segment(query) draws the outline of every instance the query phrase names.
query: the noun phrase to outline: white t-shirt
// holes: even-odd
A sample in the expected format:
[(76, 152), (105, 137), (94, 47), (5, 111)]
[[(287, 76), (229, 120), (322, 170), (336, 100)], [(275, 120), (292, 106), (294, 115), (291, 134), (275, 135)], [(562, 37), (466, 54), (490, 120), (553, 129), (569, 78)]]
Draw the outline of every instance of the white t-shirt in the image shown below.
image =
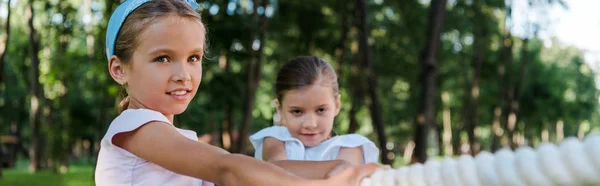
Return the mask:
[(114, 119), (102, 141), (95, 173), (95, 182), (97, 186), (168, 186), (213, 186), (215, 184), (195, 178), (175, 173), (146, 160), (142, 159), (127, 151), (111, 143), (113, 136), (119, 133), (132, 131), (151, 121), (158, 121), (171, 124), (179, 133), (188, 138), (197, 141), (197, 137), (195, 132), (174, 127), (170, 121), (162, 114), (153, 110), (143, 109), (129, 109), (122, 112), (118, 117)]
[(339, 152), (340, 148), (344, 147), (349, 148), (362, 147), (363, 153), (363, 163), (378, 163), (379, 150), (374, 143), (365, 137), (357, 134), (351, 134), (335, 136), (313, 147), (305, 147), (299, 139), (292, 137), (287, 128), (283, 126), (273, 126), (261, 130), (250, 137), (250, 140), (255, 149), (255, 158), (262, 160), (263, 146), (264, 139), (267, 137), (272, 137), (285, 143), (285, 149), (288, 160), (326, 161), (336, 159)]

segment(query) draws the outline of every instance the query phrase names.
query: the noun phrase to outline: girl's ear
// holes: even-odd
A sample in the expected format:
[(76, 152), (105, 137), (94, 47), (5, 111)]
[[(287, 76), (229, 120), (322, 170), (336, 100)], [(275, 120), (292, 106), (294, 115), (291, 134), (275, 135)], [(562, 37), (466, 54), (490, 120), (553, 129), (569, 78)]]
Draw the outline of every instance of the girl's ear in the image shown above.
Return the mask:
[(274, 102), (275, 102), (275, 106), (277, 111), (277, 113), (281, 115), (281, 105), (278, 99), (275, 99)]
[(336, 117), (339, 113), (341, 109), (341, 94), (339, 94), (336, 96), (335, 105), (335, 115)]
[(115, 81), (121, 85), (125, 85), (127, 83), (127, 79), (128, 79), (126, 71), (127, 69), (124, 63), (118, 58), (114, 55), (109, 59), (108, 68), (109, 72), (111, 76)]
[(285, 119), (282, 114), (281, 104), (278, 99), (274, 99), (275, 105), (277, 112), (276, 114), (279, 115), (279, 121), (280, 119), (279, 124), (281, 126), (286, 126)]

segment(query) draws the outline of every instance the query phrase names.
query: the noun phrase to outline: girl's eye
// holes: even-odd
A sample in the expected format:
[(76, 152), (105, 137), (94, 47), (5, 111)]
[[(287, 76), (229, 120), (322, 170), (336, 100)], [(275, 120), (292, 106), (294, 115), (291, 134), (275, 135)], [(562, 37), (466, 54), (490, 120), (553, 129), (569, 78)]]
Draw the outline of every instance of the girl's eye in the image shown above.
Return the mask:
[(292, 110), (291, 113), (295, 115), (299, 115), (303, 113), (302, 112), (301, 110)]
[(158, 57), (154, 60), (155, 62), (164, 63), (169, 61), (169, 58), (166, 56), (160, 56)]
[(196, 55), (192, 55), (194, 56), (190, 56), (188, 59), (188, 62), (199, 62), (200, 60), (200, 56)]
[(318, 110), (317, 108), (317, 113), (323, 113), (327, 110), (323, 108), (319, 108)]

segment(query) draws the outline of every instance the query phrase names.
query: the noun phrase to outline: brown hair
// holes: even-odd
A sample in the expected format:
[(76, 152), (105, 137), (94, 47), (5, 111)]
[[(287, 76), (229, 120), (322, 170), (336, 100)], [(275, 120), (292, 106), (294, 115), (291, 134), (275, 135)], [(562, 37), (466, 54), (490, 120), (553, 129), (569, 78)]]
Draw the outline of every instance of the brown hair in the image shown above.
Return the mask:
[(283, 66), (278, 73), (275, 86), (276, 94), (278, 100), (282, 101), (286, 91), (300, 89), (315, 84), (318, 79), (323, 78), (322, 81), (330, 85), (336, 98), (339, 94), (339, 88), (337, 76), (332, 66), (323, 59), (313, 56), (300, 56), (291, 60), (285, 64)]
[[(204, 32), (200, 34), (206, 35), (206, 31), (203, 23), (202, 23), (200, 15), (196, 12), (187, 4), (182, 0), (152, 0), (140, 6), (129, 15), (124, 22), (117, 36), (115, 44), (114, 54), (119, 58), (122, 63), (127, 65), (131, 63), (131, 59), (138, 43), (138, 36), (150, 25), (156, 22), (161, 18), (166, 17), (171, 15), (175, 15), (180, 17), (198, 21)], [(119, 112), (120, 112), (128, 108), (129, 104), (129, 98), (126, 93), (119, 105)]]

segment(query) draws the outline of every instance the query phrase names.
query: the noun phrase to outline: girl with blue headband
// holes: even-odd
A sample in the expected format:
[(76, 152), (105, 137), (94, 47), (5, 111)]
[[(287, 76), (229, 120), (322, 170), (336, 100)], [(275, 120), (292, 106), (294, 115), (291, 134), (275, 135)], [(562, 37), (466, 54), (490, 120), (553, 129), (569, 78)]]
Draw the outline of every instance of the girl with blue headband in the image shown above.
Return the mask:
[(114, 12), (109, 21), (106, 37), (106, 49), (109, 73), (114, 80), (125, 88), (127, 95), (120, 105), (121, 112), (112, 122), (102, 140), (95, 175), (95, 181), (97, 186), (164, 185), (191, 186), (228, 185), (260, 186), (283, 185), (297, 186), (306, 185), (329, 185), (356, 186), (362, 178), (372, 173), (378, 166), (373, 164), (351, 167), (327, 179), (311, 180), (294, 175), (277, 166), (243, 155), (231, 154), (224, 150), (198, 141), (197, 136), (193, 131), (176, 128), (173, 124), (175, 115), (184, 112), (198, 89), (201, 81), (202, 71), (201, 61), (205, 50), (206, 29), (198, 14), (194, 11), (199, 6), (192, 0), (126, 0)]

